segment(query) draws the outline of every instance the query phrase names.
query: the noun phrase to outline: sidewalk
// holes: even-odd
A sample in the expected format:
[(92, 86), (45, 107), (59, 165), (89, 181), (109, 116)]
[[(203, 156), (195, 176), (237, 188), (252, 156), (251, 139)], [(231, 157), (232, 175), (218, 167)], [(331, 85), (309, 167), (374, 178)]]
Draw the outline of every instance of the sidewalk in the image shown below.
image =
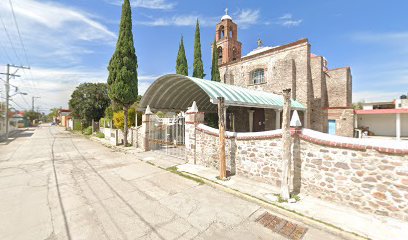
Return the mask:
[(310, 196), (305, 196), (299, 195), (301, 199), (299, 202), (291, 203), (279, 203), (276, 195), (279, 193), (279, 189), (270, 185), (239, 176), (232, 176), (230, 180), (226, 181), (221, 181), (216, 178), (219, 174), (217, 170), (198, 165), (187, 164), (177, 166), (178, 171), (183, 172), (197, 176), (237, 191), (243, 194), (249, 195), (274, 205), (297, 213), (316, 220), (333, 225), (348, 232), (355, 233), (363, 237), (372, 239), (387, 240), (407, 239), (408, 233), (408, 223), (396, 219), (363, 213), (357, 211), (349, 207), (339, 205), (334, 203), (330, 203)]
[(300, 201), (293, 203), (278, 203), (279, 188), (240, 176), (232, 176), (230, 180), (226, 181), (221, 181), (216, 178), (219, 173), (217, 170), (199, 165), (188, 164), (185, 160), (165, 155), (158, 151), (141, 152), (143, 151), (132, 147), (114, 146), (107, 140), (94, 137), (91, 137), (91, 140), (98, 142), (116, 151), (134, 155), (138, 159), (152, 164), (165, 169), (171, 167), (177, 166), (179, 172), (190, 174), (206, 180), (214, 185), (222, 186), (244, 195), (258, 199), (268, 204), (275, 205), (277, 209), (282, 208), (286, 210), (286, 214), (291, 213), (301, 218), (305, 217), (312, 220), (304, 223), (309, 224), (312, 222), (325, 228), (331, 228), (336, 231), (341, 235), (341, 230), (346, 231), (345, 234), (349, 236), (356, 234), (362, 237), (381, 240), (387, 240), (391, 239), (395, 240), (404, 239), (408, 236), (408, 223), (396, 219), (363, 213), (357, 211), (349, 207), (327, 202), (313, 197), (300, 194)]

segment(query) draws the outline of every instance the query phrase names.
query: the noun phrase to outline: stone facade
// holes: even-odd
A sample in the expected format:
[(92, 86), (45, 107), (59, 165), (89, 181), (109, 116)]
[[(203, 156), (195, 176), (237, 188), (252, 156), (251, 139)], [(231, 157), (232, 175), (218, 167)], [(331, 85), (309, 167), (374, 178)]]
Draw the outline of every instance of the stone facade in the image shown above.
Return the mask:
[[(362, 139), (339, 137), (305, 129), (299, 133), (293, 134), (293, 151), (291, 189), (294, 193), (306, 194), (329, 201), (347, 205), (360, 211), (397, 218), (408, 221), (408, 147), (391, 143), (383, 144), (384, 143), (373, 144)], [(275, 130), (261, 133), (241, 133), (227, 132), (226, 150), (227, 156), (227, 168), (229, 172), (274, 185), (279, 187), (281, 182), (281, 155), (282, 149), (281, 130)], [(218, 168), (218, 130), (199, 123), (196, 127), (195, 138), (195, 163), (214, 168)]]
[(336, 124), (336, 135), (349, 137), (353, 137), (355, 117), (354, 110), (350, 108), (329, 108), (328, 110), (327, 108), (328, 118), (330, 120), (335, 120)]
[[(319, 131), (324, 132), (328, 132), (328, 109), (333, 108), (351, 108), (352, 84), (351, 68), (342, 68), (331, 70), (327, 69), (327, 62), (323, 57), (315, 55), (311, 53), (311, 45), (307, 39), (303, 39), (286, 45), (274, 47), (263, 47), (260, 41), (258, 48), (246, 55), (239, 58), (231, 58), (230, 53), (231, 49), (239, 49), (239, 56), (241, 56), (241, 44), (238, 40), (238, 28), (229, 16), (218, 24), (217, 23), (216, 32), (217, 47), (222, 47), (222, 49), (229, 49), (227, 53), (223, 53), (219, 66), (221, 79), (224, 83), (229, 84), (236, 85), (247, 88), (280, 94), (285, 89), (292, 88), (292, 98), (303, 104), (307, 109), (304, 120), (303, 126)], [(349, 126), (345, 126), (346, 121), (336, 126), (343, 129), (337, 130), (337, 135), (349, 136), (353, 134), (353, 129), (350, 133), (349, 129), (353, 127), (353, 123)], [(259, 70), (263, 71), (263, 82), (254, 83), (253, 77), (253, 73)], [(233, 33), (225, 32), (221, 37), (220, 29), (229, 29)]]

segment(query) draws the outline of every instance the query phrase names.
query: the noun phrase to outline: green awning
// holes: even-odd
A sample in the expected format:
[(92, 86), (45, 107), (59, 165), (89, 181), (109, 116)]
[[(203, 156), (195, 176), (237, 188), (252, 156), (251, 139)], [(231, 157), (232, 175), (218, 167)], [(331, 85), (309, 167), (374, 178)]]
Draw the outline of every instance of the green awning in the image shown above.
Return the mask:
[[(241, 87), (213, 81), (200, 79), (192, 77), (175, 74), (169, 74), (158, 78), (147, 90), (143, 97), (139, 106), (139, 110), (142, 111), (149, 105), (152, 110), (161, 111), (185, 111), (192, 105), (193, 101), (196, 101), (199, 111), (217, 111), (217, 97), (224, 97), (226, 106), (235, 106), (276, 109), (282, 109), (283, 105), (283, 96), (276, 94), (260, 91), (248, 89)], [(305, 107), (299, 102), (292, 100), (292, 109), (301, 110), (305, 110)]]

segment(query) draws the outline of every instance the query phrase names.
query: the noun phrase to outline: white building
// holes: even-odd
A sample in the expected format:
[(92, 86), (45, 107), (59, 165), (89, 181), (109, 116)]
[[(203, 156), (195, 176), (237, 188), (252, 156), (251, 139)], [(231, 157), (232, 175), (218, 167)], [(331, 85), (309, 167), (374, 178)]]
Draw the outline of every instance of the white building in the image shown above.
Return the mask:
[(356, 128), (361, 129), (369, 135), (367, 136), (380, 136), (395, 137), (398, 141), (402, 138), (408, 138), (408, 100), (405, 95), (400, 98), (390, 102), (379, 102), (363, 103), (363, 110), (355, 110), (356, 118)]

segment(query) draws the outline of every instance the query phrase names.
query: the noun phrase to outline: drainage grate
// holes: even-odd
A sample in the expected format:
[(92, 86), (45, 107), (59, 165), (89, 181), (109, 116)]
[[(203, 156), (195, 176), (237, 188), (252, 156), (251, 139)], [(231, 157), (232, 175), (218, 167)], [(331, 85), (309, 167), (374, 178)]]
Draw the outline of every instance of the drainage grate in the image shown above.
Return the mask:
[(271, 229), (271, 230), (280, 234), (287, 238), (291, 239), (292, 240), (299, 240), (303, 238), (308, 229), (304, 227), (302, 227), (298, 225), (273, 215), (267, 212), (264, 212), (260, 217), (256, 219), (256, 223), (257, 222), (261, 224), (265, 227)]

